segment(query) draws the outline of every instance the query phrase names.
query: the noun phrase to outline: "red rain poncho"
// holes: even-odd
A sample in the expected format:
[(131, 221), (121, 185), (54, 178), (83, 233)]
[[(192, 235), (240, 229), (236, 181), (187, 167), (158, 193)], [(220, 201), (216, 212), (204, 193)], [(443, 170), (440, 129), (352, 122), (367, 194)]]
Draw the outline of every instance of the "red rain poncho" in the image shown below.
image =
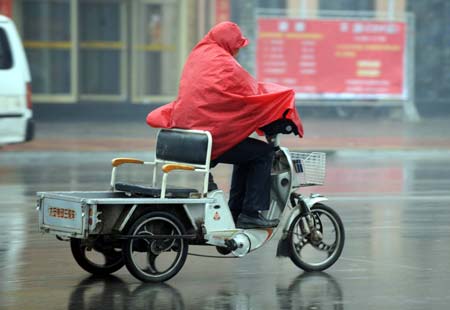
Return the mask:
[(258, 129), (276, 120), (284, 117), (293, 121), (297, 127), (299, 136), (303, 136), (302, 124), (295, 107), (294, 90), (270, 83), (258, 83), (235, 59), (232, 55), (240, 48), (246, 45), (248, 41), (243, 37), (239, 28), (236, 24), (229, 22), (223, 22), (212, 28), (209, 32), (194, 48), (190, 54), (184, 67), (181, 78), (178, 99), (149, 113), (147, 117), (147, 122), (150, 126), (158, 128), (175, 128), (207, 130), (212, 133), (213, 141), (212, 159), (216, 158), (243, 140), (256, 130), (259, 134), (263, 134)]

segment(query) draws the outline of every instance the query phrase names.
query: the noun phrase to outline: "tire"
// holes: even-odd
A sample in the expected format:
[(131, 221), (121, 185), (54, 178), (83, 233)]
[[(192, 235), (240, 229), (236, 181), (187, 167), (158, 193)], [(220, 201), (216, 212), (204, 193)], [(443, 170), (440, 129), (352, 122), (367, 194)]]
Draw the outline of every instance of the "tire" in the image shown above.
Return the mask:
[[(123, 243), (123, 251), (125, 264), (130, 273), (138, 279), (144, 282), (152, 282), (156, 283), (166, 281), (175, 276), (181, 269), (186, 261), (188, 250), (188, 242), (184, 239), (136, 239), (130, 238)], [(173, 214), (166, 212), (150, 212), (139, 217), (133, 225), (129, 229), (127, 234), (132, 236), (143, 235), (155, 236), (160, 235), (185, 235), (185, 229), (182, 223)], [(160, 263), (166, 266), (174, 255), (173, 263), (165, 270), (161, 271)], [(164, 255), (164, 259), (160, 258)]]
[(100, 237), (92, 243), (94, 243), (92, 250), (100, 254), (104, 257), (104, 263), (98, 263), (91, 259), (87, 255), (87, 246), (84, 240), (75, 238), (71, 238), (70, 241), (71, 250), (74, 258), (78, 265), (86, 271), (94, 275), (101, 276), (108, 275), (120, 269), (124, 266), (124, 262), (122, 252), (115, 249), (101, 237)]
[[(301, 230), (300, 224), (302, 216), (300, 214), (294, 219), (289, 228), (288, 238), (288, 252), (289, 256), (295, 265), (307, 272), (314, 271), (322, 271), (333, 265), (341, 255), (345, 241), (345, 233), (343, 224), (338, 214), (331, 208), (323, 204), (317, 203), (311, 209), (314, 219), (316, 228), (324, 238), (324, 231), (328, 232), (330, 229), (329, 225), (325, 228), (320, 215), (326, 215), (331, 222), (332, 226), (332, 230), (334, 229), (336, 236), (335, 240), (333, 244), (326, 244), (321, 238), (320, 242), (311, 240), (310, 234), (303, 236), (301, 240), (296, 240), (300, 234), (295, 232)], [(318, 262), (312, 262), (308, 261), (310, 258), (303, 257), (300, 252), (309, 244), (309, 249), (317, 251), (317, 253), (327, 253), (328, 257)]]
[(33, 120), (29, 119), (27, 122), (25, 136), (25, 142), (27, 142), (33, 140), (35, 135), (35, 124)]

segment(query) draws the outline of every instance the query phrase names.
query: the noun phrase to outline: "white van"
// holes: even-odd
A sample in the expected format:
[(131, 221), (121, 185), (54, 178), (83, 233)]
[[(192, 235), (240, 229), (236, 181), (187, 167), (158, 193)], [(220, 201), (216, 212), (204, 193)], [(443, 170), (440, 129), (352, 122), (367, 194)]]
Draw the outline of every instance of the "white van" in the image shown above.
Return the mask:
[(34, 133), (34, 129), (32, 117), (31, 88), (31, 78), (28, 64), (22, 43), (16, 28), (12, 20), (4, 16), (0, 15), (0, 145), (11, 143), (15, 143), (32, 140)]

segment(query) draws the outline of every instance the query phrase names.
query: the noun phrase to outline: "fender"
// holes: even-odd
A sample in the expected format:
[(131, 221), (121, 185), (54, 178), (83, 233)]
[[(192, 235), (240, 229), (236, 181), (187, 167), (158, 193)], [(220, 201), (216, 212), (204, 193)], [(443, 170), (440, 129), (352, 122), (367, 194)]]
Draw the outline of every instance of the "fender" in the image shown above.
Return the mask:
[(303, 200), (309, 208), (313, 207), (315, 204), (323, 201), (327, 201), (329, 200), (327, 197), (323, 196), (320, 194), (311, 194), (310, 196), (304, 199)]
[[(279, 241), (277, 249), (276, 257), (285, 257), (289, 256), (289, 247), (287, 243), (287, 238), (290, 226), (294, 220), (300, 213), (300, 206), (295, 206), (290, 213), (287, 220), (286, 220), (282, 231), (282, 235)], [(326, 197), (319, 194), (312, 194), (308, 197), (303, 199), (304, 202), (309, 209), (313, 207), (317, 203), (329, 200)]]
[[(308, 197), (303, 199), (303, 200), (308, 208), (310, 209), (317, 203), (328, 200), (328, 198), (319, 194), (312, 194)], [(300, 206), (296, 206), (296, 207), (292, 209), (291, 213), (288, 218), (289, 219), (285, 222), (285, 226), (283, 228), (283, 240), (287, 235), (288, 231), (291, 224), (295, 218), (300, 212)]]

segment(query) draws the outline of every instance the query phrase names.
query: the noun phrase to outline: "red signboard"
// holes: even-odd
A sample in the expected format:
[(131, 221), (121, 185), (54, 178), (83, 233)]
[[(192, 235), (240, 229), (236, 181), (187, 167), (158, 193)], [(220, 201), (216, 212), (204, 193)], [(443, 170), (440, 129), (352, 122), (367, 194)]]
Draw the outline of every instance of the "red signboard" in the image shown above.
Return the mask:
[(318, 20), (267, 18), (258, 19), (257, 66), (257, 76), (258, 80), (280, 84), (293, 88), (296, 92), (298, 98), (351, 99), (406, 99), (405, 58), (405, 38), (406, 24), (401, 22), (338, 20)]
[(12, 17), (12, 0), (0, 0), (0, 13), (1, 15), (5, 15), (9, 17)]
[(221, 22), (230, 20), (230, 0), (216, 0), (215, 3), (215, 11), (216, 23), (220, 23)]

